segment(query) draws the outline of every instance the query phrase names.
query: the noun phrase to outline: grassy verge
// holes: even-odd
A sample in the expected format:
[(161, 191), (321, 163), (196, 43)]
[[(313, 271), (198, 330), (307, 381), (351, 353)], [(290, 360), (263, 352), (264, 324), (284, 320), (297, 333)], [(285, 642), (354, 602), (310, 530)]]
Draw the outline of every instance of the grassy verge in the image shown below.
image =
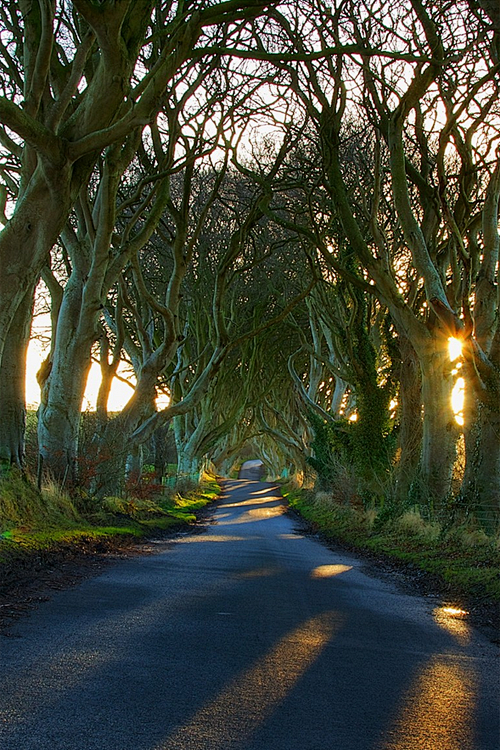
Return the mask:
[(107, 497), (89, 512), (80, 513), (68, 496), (55, 487), (46, 487), (40, 493), (20, 476), (12, 476), (0, 482), (0, 566), (8, 566), (22, 558), (35, 557), (45, 559), (48, 555), (72, 548), (76, 551), (100, 551), (118, 545), (127, 545), (154, 533), (169, 531), (194, 524), (200, 511), (217, 497), (220, 489), (214, 477), (205, 475), (200, 485), (193, 485), (168, 494), (160, 494), (152, 499), (124, 498)]
[(327, 493), (298, 490), (291, 486), (285, 486), (281, 489), (290, 507), (306, 520), (311, 527), (328, 539), (405, 565), (412, 570), (419, 569), (432, 576), (444, 591), (451, 596), (469, 600), (495, 602), (500, 602), (500, 538), (488, 536), (471, 522), (456, 522), (449, 526), (424, 520), (417, 509), (384, 517), (382, 513), (372, 510), (365, 510), (339, 505)]

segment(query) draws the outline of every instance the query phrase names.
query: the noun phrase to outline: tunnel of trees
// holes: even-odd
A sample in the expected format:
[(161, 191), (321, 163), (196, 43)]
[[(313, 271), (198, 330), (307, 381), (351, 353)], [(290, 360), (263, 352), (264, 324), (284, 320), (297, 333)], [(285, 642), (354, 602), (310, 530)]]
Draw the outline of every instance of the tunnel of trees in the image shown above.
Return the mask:
[[(168, 450), (174, 453), (179, 472), (192, 473), (208, 460), (225, 475), (239, 459), (261, 458), (270, 474), (311, 474), (324, 489), (348, 488), (364, 503), (408, 503), (435, 510), (463, 509), (491, 525), (500, 513), (500, 288), (499, 284), (500, 114), (500, 11), (491, 0), (397, 0), (389, 6), (379, 0), (186, 0), (16, 0), (0, 8), (0, 461), (3, 474), (26, 469), (26, 354), (34, 311), (46, 304), (51, 322), (50, 350), (37, 375), (41, 397), (37, 418), (37, 471), (73, 488), (85, 483), (95, 497), (120, 491), (128, 474), (140, 476), (144, 459), (163, 474)], [(135, 378), (130, 400), (118, 414), (108, 411), (109, 386), (124, 361)], [(100, 362), (102, 380), (95, 413), (81, 420), (86, 380), (93, 359)], [(463, 405), (453, 408), (452, 393), (463, 390)]]

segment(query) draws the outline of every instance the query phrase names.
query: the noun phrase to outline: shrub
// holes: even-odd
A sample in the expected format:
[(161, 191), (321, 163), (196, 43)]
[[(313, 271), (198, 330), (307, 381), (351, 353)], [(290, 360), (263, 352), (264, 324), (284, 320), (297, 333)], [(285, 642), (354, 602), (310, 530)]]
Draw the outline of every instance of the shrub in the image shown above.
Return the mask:
[(394, 520), (394, 527), (404, 534), (417, 537), (423, 541), (431, 544), (435, 543), (441, 535), (441, 525), (437, 522), (430, 522), (423, 519), (418, 508), (414, 508), (404, 513)]
[(492, 545), (492, 538), (488, 536), (483, 529), (473, 529), (469, 531), (464, 530), (460, 536), (460, 539), (463, 546), (467, 548), (472, 548), (480, 546)]
[(193, 492), (199, 488), (199, 482), (189, 476), (180, 476), (177, 481), (175, 485), (175, 491), (181, 495), (185, 495)]
[(114, 515), (124, 515), (129, 516), (136, 520), (147, 519), (153, 516), (165, 515), (165, 511), (156, 503), (146, 498), (133, 498), (135, 497), (122, 498), (114, 496), (108, 496), (103, 499), (102, 506), (105, 511)]
[(43, 484), (41, 493), (43, 502), (48, 515), (56, 520), (62, 517), (72, 520), (77, 520), (79, 515), (71, 498), (68, 492), (66, 492), (55, 482), (51, 481), (47, 481)]
[(137, 472), (132, 472), (128, 477), (125, 486), (125, 492), (127, 496), (142, 500), (148, 500), (152, 501), (163, 494), (163, 486), (159, 481), (154, 468), (152, 468), (143, 472), (139, 477)]

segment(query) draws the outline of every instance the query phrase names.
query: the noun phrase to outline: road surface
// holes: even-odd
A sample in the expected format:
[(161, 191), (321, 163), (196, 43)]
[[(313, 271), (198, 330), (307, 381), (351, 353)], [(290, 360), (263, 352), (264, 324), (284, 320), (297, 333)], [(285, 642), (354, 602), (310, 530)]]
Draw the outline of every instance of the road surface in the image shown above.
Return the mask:
[(238, 474), (238, 479), (244, 479), (256, 481), (262, 481), (265, 472), (264, 463), (260, 460), (248, 460), (242, 464)]
[(497, 647), (469, 627), (465, 618), (444, 611), (436, 600), (403, 594), (390, 582), (365, 574), (365, 563), (350, 555), (331, 551), (312, 538), (295, 531), (272, 484), (236, 480), (229, 483), (208, 530), (158, 545), (161, 552), (118, 562), (98, 576), (57, 594), (11, 628), (10, 637), (1, 637), (0, 749), (14, 750), (499, 750), (498, 698), (499, 654)]

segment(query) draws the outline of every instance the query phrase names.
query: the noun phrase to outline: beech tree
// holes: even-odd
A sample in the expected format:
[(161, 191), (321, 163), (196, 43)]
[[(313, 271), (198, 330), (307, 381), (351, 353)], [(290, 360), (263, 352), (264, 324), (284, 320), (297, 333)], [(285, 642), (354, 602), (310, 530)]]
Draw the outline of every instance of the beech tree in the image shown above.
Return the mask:
[[(166, 263), (165, 276), (170, 273), (169, 287), (162, 292), (165, 309), (163, 338), (169, 339), (164, 354), (166, 366), (173, 356), (181, 333), (176, 323), (183, 275), (188, 267), (197, 228), (188, 227), (190, 183), (204, 161), (220, 146), (222, 131), (231, 125), (237, 102), (248, 97), (248, 85), (242, 92), (226, 67), (226, 84), (231, 86), (230, 90), (214, 83), (210, 67), (186, 71), (174, 79), (161, 111), (147, 129), (137, 130), (124, 142), (108, 147), (98, 162), (86, 189), (81, 191), (73, 213), (60, 239), (69, 276), (62, 286), (46, 267), (42, 272), (54, 295), (61, 297), (50, 353), (40, 372), (42, 395), (38, 424), (40, 453), (45, 467), (55, 478), (75, 480), (80, 414), (93, 345), (99, 336), (105, 341), (101, 316), (111, 290), (119, 286), (115, 319), (117, 354), (121, 348), (120, 337), (123, 325), (119, 317), (127, 312), (120, 281), (123, 269), (129, 268), (129, 276), (134, 278), (136, 303), (146, 315), (155, 315), (154, 300), (148, 293), (139, 258), (147, 252), (148, 243), (169, 212), (175, 226), (171, 241), (165, 240), (166, 248), (161, 263)], [(99, 416), (104, 415), (104, 389), (109, 388), (111, 372), (104, 365), (105, 377), (99, 400)], [(183, 185), (175, 192), (178, 173), (183, 173)], [(202, 217), (204, 209), (198, 199), (197, 207)], [(146, 273), (154, 274), (154, 268), (145, 268)]]
[[(388, 12), (391, 24), (384, 23), (378, 3), (314, 4), (314, 11), (293, 17), (273, 11), (284, 32), (279, 42), (286, 51), (276, 64), (310, 119), (311, 140), (317, 143), (317, 157), (322, 166), (318, 178), (330, 203), (329, 213), (336, 218), (375, 293), (388, 310), (401, 342), (408, 341), (417, 356), (422, 380), (423, 430), (419, 469), (423, 500), (440, 503), (449, 495), (457, 432), (450, 400), (453, 381), (446, 343), (449, 336), (461, 337), (477, 371), (485, 373), (479, 392), (486, 393), (487, 370), (494, 381), (496, 366), (480, 347), (476, 333), (466, 321), (474, 316), (468, 303), (475, 293), (476, 276), (470, 274), (470, 251), (484, 259), (480, 220), (495, 202), (495, 146), (498, 136), (494, 116), (498, 103), (495, 53), (497, 36), (480, 15), (473, 17), (466, 2), (445, 9), (416, 1)], [(333, 271), (348, 277), (349, 269), (342, 265), (334, 241), (330, 252), (328, 221), (324, 221), (325, 209), (318, 210), (309, 190), (304, 202), (311, 207), (308, 226), (302, 230), (318, 237), (320, 250)], [(360, 140), (352, 136), (362, 130), (365, 147), (354, 149), (355, 158), (348, 152)], [(319, 238), (318, 222), (324, 225)]]
[[(101, 436), (98, 458), (99, 492), (110, 492), (109, 485), (118, 482), (127, 449), (150, 438), (156, 428), (175, 418), (178, 446), (184, 445), (184, 465), (194, 465), (204, 450), (213, 427), (220, 433), (217, 416), (209, 406), (212, 386), (227, 358), (245, 342), (283, 320), (291, 309), (308, 293), (304, 283), (292, 285), (276, 271), (273, 284), (267, 280), (268, 296), (262, 296), (262, 280), (269, 277), (266, 265), (289, 239), (275, 229), (263, 213), (269, 195), (260, 186), (242, 189), (227, 164), (223, 164), (205, 165), (196, 175), (192, 169), (185, 169), (180, 176), (176, 197), (173, 192), (157, 231), (158, 260), (152, 261), (153, 246), (126, 269), (121, 292), (115, 298), (115, 304), (120, 306), (119, 316), (110, 311), (106, 319), (111, 327), (117, 319), (126, 330), (121, 334), (115, 327), (115, 336), (121, 336), (133, 362), (137, 381), (133, 394), (122, 412), (107, 424)], [(157, 384), (163, 379), (168, 385), (172, 402), (157, 412), (154, 405)], [(274, 157), (269, 159), (267, 184), (271, 184), (273, 173), (279, 169), (287, 149), (279, 144)], [(153, 266), (159, 274), (155, 282)], [(176, 335), (170, 340), (172, 325)], [(232, 424), (221, 416), (229, 429)]]
[[(226, 461), (244, 436), (263, 434), (268, 456), (296, 457), (312, 437), (304, 415), (309, 407), (328, 421), (336, 418), (346, 393), (358, 400), (359, 436), (368, 424), (382, 437), (391, 393), (398, 386), (399, 449), (398, 492), (438, 507), (449, 498), (458, 435), (463, 428), (467, 452), (461, 499), (488, 517), (498, 510), (500, 471), (498, 256), (499, 164), (499, 15), (493, 2), (465, 0), (447, 5), (418, 0), (384, 9), (377, 0), (292, 0), (278, 4), (227, 2), (190, 6), (149, 2), (19, 2), (2, 9), (0, 96), (1, 192), (0, 287), (0, 461), (22, 464), (24, 360), (35, 284), (42, 273), (54, 294), (53, 317), (59, 320), (49, 361), (41, 376), (44, 388), (40, 430), (42, 450), (60, 477), (73, 470), (82, 387), (92, 345), (100, 338), (104, 378), (99, 404), (100, 428), (95, 440), (102, 455), (122, 456), (117, 446), (124, 439), (136, 447), (158, 427), (175, 417), (179, 443), (192, 463), (208, 452)], [(272, 324), (280, 322), (296, 309), (296, 348), (286, 349), (288, 400), (277, 390), (257, 392), (242, 378), (238, 394), (228, 379)], [(106, 419), (105, 394), (124, 348), (133, 362), (138, 381), (130, 402), (116, 421)], [(463, 427), (457, 425), (449, 400), (457, 375), (447, 353), (451, 335), (462, 342), (466, 398)], [(210, 196), (194, 199), (193, 181), (203, 174), (193, 163), (206, 157), (205, 149), (215, 149), (213, 164), (205, 164)], [(49, 269), (49, 253), (58, 241), (67, 264), (67, 285)], [(281, 306), (270, 294), (263, 307), (254, 285), (271, 279), (281, 295)], [(190, 152), (183, 127), (204, 128), (206, 140)], [(153, 399), (158, 385), (171, 390), (171, 406), (156, 412)], [(244, 119), (259, 110), (251, 125), (256, 134), (243, 157)], [(330, 284), (331, 294), (316, 292), (299, 308), (320, 274)], [(167, 248), (163, 280), (158, 283), (156, 245)], [(71, 346), (79, 377), (64, 381)], [(240, 75), (245, 91), (236, 108), (232, 75)], [(298, 247), (304, 252), (300, 288), (295, 287)], [(204, 275), (190, 309), (186, 290)], [(218, 102), (219, 131), (212, 111), (201, 112), (206, 102)], [(189, 97), (204, 81), (196, 108), (185, 107)], [(231, 402), (209, 423), (224, 391)], [(67, 392), (73, 416), (64, 415), (62, 393)], [(260, 321), (248, 314), (249, 305), (260, 311)], [(213, 232), (215, 215), (226, 225)], [(270, 449), (271, 437), (282, 447)]]
[(222, 39), (226, 50), (239, 41), (245, 20), (263, 11), (265, 4), (230, 0), (189, 9), (180, 4), (147, 0), (92, 3), (87, 0), (77, 0), (73, 3), (18, 0), (1, 9), (2, 32), (3, 94), (0, 98), (0, 140), (7, 159), (2, 174), (9, 206), (0, 238), (0, 371), (2, 396), (0, 419), (0, 458), (3, 464), (22, 464), (24, 411), (23, 368), (34, 288), (50, 251), (63, 229), (80, 191), (85, 187), (98, 155), (107, 147), (122, 140), (153, 119), (174, 76), (184, 66), (213, 53)]

